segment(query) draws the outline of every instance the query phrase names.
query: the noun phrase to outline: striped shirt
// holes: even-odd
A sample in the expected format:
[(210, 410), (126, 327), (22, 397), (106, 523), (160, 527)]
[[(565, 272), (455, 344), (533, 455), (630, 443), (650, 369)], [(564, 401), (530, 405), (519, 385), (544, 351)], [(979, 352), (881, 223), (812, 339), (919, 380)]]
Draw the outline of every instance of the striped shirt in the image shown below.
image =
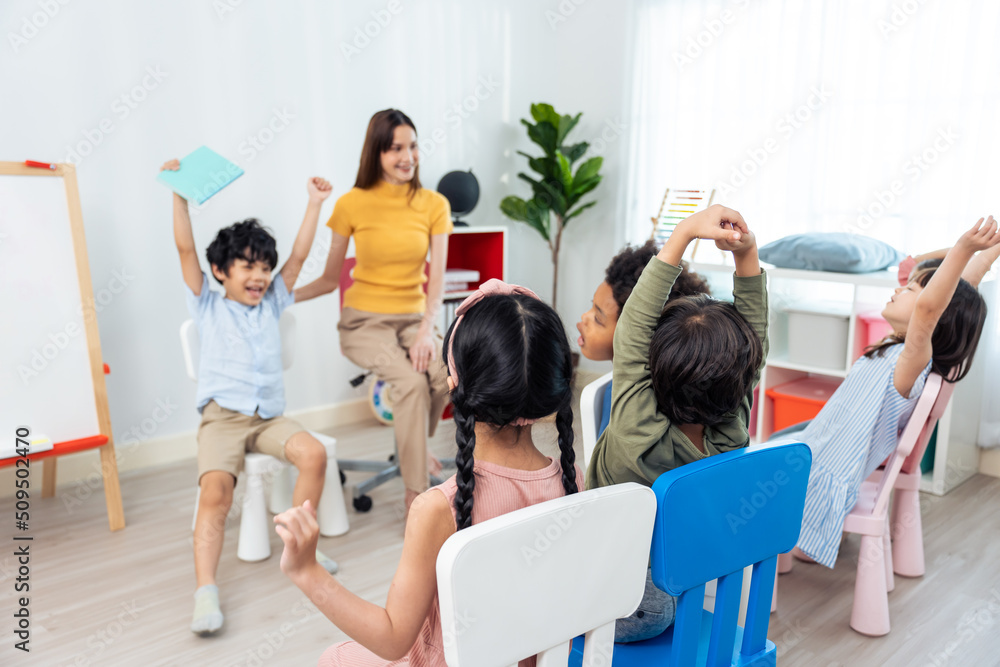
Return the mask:
[[(472, 523), (477, 524), (513, 511), (565, 495), (560, 460), (550, 458), (550, 464), (542, 469), (531, 471), (509, 468), (487, 462), (476, 461), (474, 465), (475, 484)], [(435, 595), (429, 616), (425, 621), (414, 645), (406, 656), (396, 661), (385, 661), (355, 642), (343, 642), (330, 647), (320, 658), (318, 667), (394, 667), (406, 665), (413, 667), (447, 667), (444, 657), (442, 627), (438, 600)], [(457, 492), (457, 477), (453, 476), (440, 485), (432, 488), (444, 494), (454, 513), (454, 498)], [(584, 485), (582, 469), (576, 466), (577, 488), (583, 491)], [(535, 667), (536, 659), (532, 657), (519, 662), (519, 667)]]
[(801, 532), (797, 546), (810, 557), (828, 567), (833, 567), (840, 547), (844, 520), (854, 506), (862, 483), (897, 448), (899, 435), (906, 425), (922, 391), (931, 366), (930, 362), (914, 383), (907, 398), (900, 395), (893, 383), (895, 366), (905, 345), (899, 344), (887, 348), (882, 357), (862, 358), (856, 361), (847, 377), (813, 421), (802, 431), (754, 448), (792, 442), (804, 442), (811, 448), (813, 460), (808, 483)]

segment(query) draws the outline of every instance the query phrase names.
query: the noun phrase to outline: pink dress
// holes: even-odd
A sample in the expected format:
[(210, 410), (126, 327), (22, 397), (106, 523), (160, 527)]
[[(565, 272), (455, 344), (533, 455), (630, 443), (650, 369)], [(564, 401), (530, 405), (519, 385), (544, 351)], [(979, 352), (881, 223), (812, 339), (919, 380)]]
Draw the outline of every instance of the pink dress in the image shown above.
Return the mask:
[[(475, 462), (474, 471), (476, 481), (473, 510), (473, 525), (509, 512), (565, 495), (560, 462), (550, 458), (550, 464), (543, 469), (532, 471), (513, 469), (486, 462)], [(438, 602), (436, 596), (429, 615), (425, 621), (414, 645), (405, 657), (390, 662), (380, 658), (357, 643), (352, 641), (336, 644), (327, 649), (319, 659), (318, 667), (391, 667), (405, 665), (416, 667), (446, 667), (443, 648), (442, 627)], [(454, 512), (453, 500), (457, 490), (457, 479), (453, 476), (434, 489), (445, 495)], [(584, 487), (582, 470), (576, 466), (577, 486), (581, 491)], [(535, 661), (534, 657), (519, 662), (519, 667), (535, 667)]]

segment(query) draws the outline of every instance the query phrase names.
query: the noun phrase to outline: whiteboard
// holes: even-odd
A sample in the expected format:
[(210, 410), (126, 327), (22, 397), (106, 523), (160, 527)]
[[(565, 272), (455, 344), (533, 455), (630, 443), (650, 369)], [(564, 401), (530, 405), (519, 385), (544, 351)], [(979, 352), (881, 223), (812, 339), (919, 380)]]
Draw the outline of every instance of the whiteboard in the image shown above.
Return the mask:
[(86, 311), (83, 306), (74, 250), (71, 220), (64, 179), (57, 176), (0, 175), (0, 439), (12, 439), (16, 426), (28, 425), (34, 435), (44, 434), (56, 443), (101, 434), (84, 317), (96, 317), (92, 305)]

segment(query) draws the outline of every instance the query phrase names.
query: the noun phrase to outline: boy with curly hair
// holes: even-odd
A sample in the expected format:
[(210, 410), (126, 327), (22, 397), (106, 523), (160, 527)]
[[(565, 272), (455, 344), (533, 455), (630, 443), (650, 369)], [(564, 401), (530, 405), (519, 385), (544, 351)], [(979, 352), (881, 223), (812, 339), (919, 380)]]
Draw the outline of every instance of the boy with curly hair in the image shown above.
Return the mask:
[[(210, 289), (208, 277), (199, 264), (186, 198), (173, 194), (173, 227), (189, 309), (198, 329), (201, 348), (196, 406), (203, 417), (197, 433), (200, 494), (194, 532), (194, 556), (197, 585), (191, 631), (202, 636), (216, 633), (223, 625), (216, 576), (223, 543), (226, 516), (233, 501), (234, 489), (246, 452), (261, 452), (293, 464), (300, 472), (292, 494), (295, 507), (308, 500), (317, 507), (324, 486), (327, 461), (325, 447), (300, 424), (282, 415), (285, 407), (279, 325), (280, 314), (295, 301), (292, 289), (314, 240), (321, 204), (333, 192), (330, 183), (316, 176), (307, 182), (308, 207), (288, 259), (276, 276), (271, 277), (278, 261), (275, 238), (252, 217), (221, 230), (205, 252), (214, 278), (224, 288), (224, 294)], [(317, 551), (317, 560), (327, 571), (335, 572), (338, 564)], [(166, 162), (160, 170), (178, 170), (181, 165), (177, 159)]]

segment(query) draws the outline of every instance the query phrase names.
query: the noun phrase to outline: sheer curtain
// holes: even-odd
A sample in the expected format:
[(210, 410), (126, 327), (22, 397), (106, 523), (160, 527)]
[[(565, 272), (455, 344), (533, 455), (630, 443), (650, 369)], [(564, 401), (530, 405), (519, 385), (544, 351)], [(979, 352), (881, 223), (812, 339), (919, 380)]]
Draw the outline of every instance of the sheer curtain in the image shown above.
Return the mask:
[[(762, 245), (792, 233), (849, 231), (875, 237), (911, 254), (951, 245), (977, 217), (999, 213), (996, 184), (1000, 179), (1000, 47), (993, 34), (1000, 23), (1000, 4), (981, 0), (963, 3), (901, 3), (895, 0), (805, 3), (776, 0), (635, 0), (629, 148), (621, 215), (624, 241), (647, 239), (665, 187), (716, 187), (716, 200), (742, 212)], [(995, 376), (1000, 369), (1000, 302), (995, 285), (985, 288), (992, 312), (975, 362), (984, 368), (979, 445), (1000, 447), (1000, 393)], [(701, 251), (698, 258), (712, 262), (719, 256)]]
[(848, 231), (874, 236), (912, 253), (952, 244), (963, 228), (995, 205), (1000, 137), (997, 115), (1000, 49), (993, 33), (1000, 20), (1000, 4), (982, 1), (950, 4), (849, 1), (833, 3), (732, 0), (637, 0), (630, 133), (631, 149), (623, 216), (627, 241), (648, 238), (650, 216), (656, 213), (665, 187), (704, 186), (717, 188), (716, 200), (742, 211), (762, 244), (792, 233), (811, 231)]

